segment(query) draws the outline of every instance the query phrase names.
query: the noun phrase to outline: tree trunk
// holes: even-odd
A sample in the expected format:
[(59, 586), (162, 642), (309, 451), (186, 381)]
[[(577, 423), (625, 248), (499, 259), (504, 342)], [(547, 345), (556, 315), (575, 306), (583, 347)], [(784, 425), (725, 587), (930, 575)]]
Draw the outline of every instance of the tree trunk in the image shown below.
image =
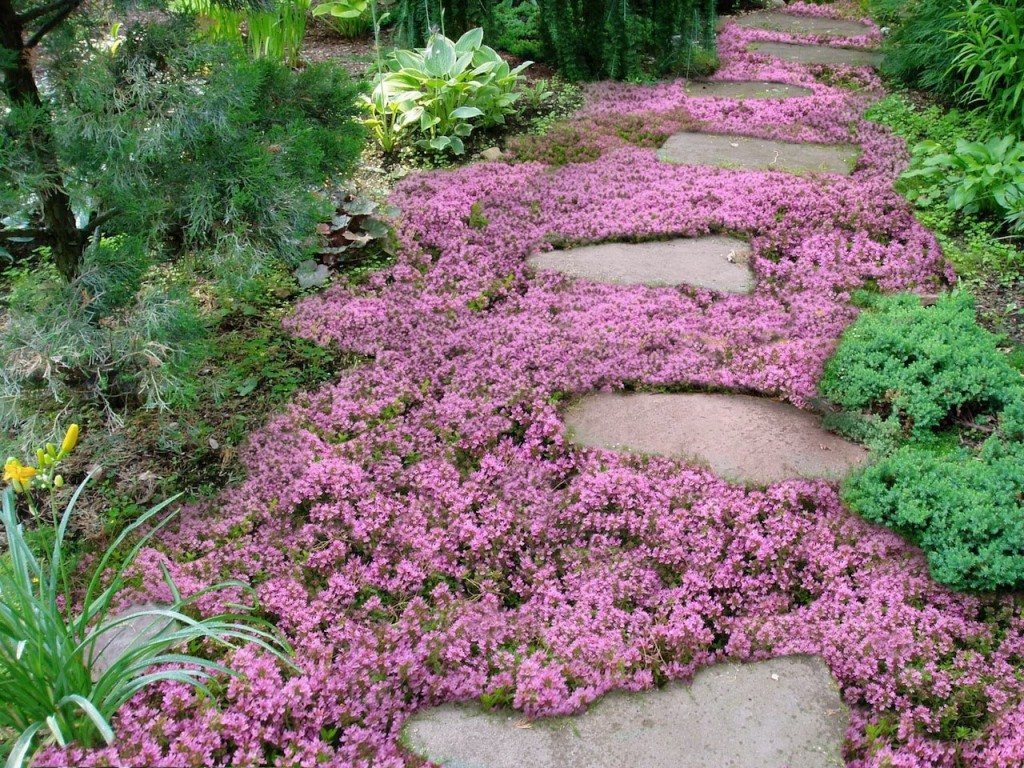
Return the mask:
[[(45, 187), (36, 191), (42, 204), (43, 221), (59, 273), (69, 282), (76, 277), (80, 269), (85, 242), (76, 225), (69, 197), (65, 190), (57, 156), (53, 146), (53, 138), (47, 126), (33, 131), (29, 138), (29, 144), (49, 180)], [(43, 107), (30, 61), (32, 50), (25, 47), (24, 30), (23, 25), (10, 0), (0, 0), (0, 46), (17, 54), (15, 61), (3, 70), (4, 77), (3, 88), (12, 105)]]

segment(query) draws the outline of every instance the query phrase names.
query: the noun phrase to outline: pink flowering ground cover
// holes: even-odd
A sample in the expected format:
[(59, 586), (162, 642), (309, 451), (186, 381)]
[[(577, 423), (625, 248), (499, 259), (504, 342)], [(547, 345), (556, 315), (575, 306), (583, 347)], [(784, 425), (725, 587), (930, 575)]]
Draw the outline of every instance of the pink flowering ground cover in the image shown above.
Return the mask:
[[(559, 413), (566, 401), (595, 390), (663, 388), (761, 392), (802, 406), (814, 397), (824, 362), (854, 315), (853, 289), (935, 290), (949, 280), (934, 238), (918, 225), (891, 183), (907, 155), (901, 142), (858, 117), (878, 82), (868, 73), (852, 71), (868, 91), (851, 92), (818, 83), (807, 68), (744, 53), (745, 43), (767, 34), (727, 27), (720, 40), (724, 79), (756, 78), (810, 86), (809, 98), (758, 102), (687, 98), (679, 84), (595, 86), (574, 130), (596, 148), (591, 162), (563, 165), (486, 163), (410, 177), (394, 194), (403, 249), (397, 264), (361, 286), (336, 287), (303, 303), (289, 323), (295, 333), (368, 355), (371, 361), (317, 392), (306, 394), (251, 438), (248, 481), (184, 515), (138, 563), (144, 584), (157, 585), (163, 561), (186, 592), (227, 576), (247, 579), (296, 650), (292, 672), (250, 648), (228, 658), (247, 678), (223, 682), (217, 708), (177, 685), (165, 684), (135, 698), (116, 719), (120, 741), (110, 749), (41, 754), (39, 764), (393, 766), (421, 764), (399, 747), (402, 723), (416, 709), (452, 700), (477, 699), (537, 716), (576, 713), (613, 688), (644, 689), (725, 659), (754, 660), (792, 653), (819, 653), (830, 667), (853, 714), (845, 756), (853, 768), (1007, 768), (1024, 763), (1024, 620), (1017, 597), (957, 595), (929, 580), (923, 556), (889, 531), (866, 524), (841, 506), (834, 484), (796, 481), (748, 490), (681, 462), (580, 449), (567, 443)], [(531, 271), (525, 259), (536, 250), (599, 240), (667, 238), (713, 232), (737, 233), (750, 239), (757, 287), (748, 297), (695, 289), (604, 286)], [(815, 178), (662, 164), (632, 131), (640, 124), (668, 129), (693, 120), (718, 131), (862, 145), (863, 153), (853, 176)], [(139, 589), (159, 602), (162, 586)]]

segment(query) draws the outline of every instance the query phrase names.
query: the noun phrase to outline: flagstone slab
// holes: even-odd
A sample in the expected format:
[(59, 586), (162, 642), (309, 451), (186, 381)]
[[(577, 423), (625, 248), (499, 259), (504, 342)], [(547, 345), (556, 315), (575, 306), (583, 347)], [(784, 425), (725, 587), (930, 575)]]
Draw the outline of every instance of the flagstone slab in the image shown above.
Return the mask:
[(853, 20), (806, 16), (769, 11), (758, 11), (734, 17), (733, 21), (741, 27), (777, 31), (786, 33), (846, 37), (856, 37), (871, 33), (873, 28), (862, 22)]
[(685, 92), (689, 98), (767, 99), (807, 97), (813, 95), (813, 91), (805, 87), (783, 83), (768, 81), (723, 80), (699, 80), (686, 82)]
[(106, 625), (119, 622), (117, 626), (97, 637), (91, 666), (93, 674), (97, 679), (125, 653), (146, 643), (161, 635), (173, 633), (181, 627), (177, 622), (149, 612), (167, 608), (149, 602), (107, 616)]
[(671, 163), (693, 165), (706, 165), (749, 170), (776, 170), (798, 173), (826, 172), (849, 175), (855, 167), (860, 148), (848, 144), (832, 145), (774, 140), (734, 135), (696, 132), (682, 132), (670, 136), (658, 152), (659, 159)]
[(539, 254), (530, 258), (529, 263), (537, 269), (554, 271), (603, 283), (658, 286), (690, 285), (724, 292), (747, 293), (753, 289), (754, 279), (748, 263), (750, 247), (741, 240), (723, 235), (638, 243), (606, 243)]
[(747, 46), (749, 52), (766, 54), (784, 60), (805, 64), (811, 64), (878, 67), (882, 62), (883, 54), (870, 50), (827, 46), (772, 42), (754, 42)]
[(867, 450), (823, 429), (815, 415), (787, 404), (763, 398), (741, 395), (690, 393), (601, 393), (586, 396), (564, 414), (571, 441), (582, 446), (675, 457), (704, 465), (726, 480), (764, 485), (795, 478), (837, 480), (868, 460)]
[(689, 685), (674, 682), (663, 689), (634, 694), (610, 693), (580, 716), (528, 722), (517, 712), (484, 713), (478, 705), (446, 705), (412, 716), (402, 733), (405, 746), (431, 761), (450, 768), (768, 768), (837, 768), (843, 766), (842, 747), (850, 717), (828, 668), (819, 657), (789, 656), (751, 664), (720, 664), (700, 670)]

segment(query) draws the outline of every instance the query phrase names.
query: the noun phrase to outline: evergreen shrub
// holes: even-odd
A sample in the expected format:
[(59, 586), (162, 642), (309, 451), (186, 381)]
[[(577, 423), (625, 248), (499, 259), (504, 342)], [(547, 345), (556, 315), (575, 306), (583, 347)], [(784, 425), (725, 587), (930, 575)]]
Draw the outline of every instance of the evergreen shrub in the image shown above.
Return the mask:
[[(956, 589), (979, 590), (1018, 588), (1024, 585), (1024, 382), (996, 346), (997, 338), (977, 325), (970, 301), (964, 295), (951, 295), (926, 308), (915, 295), (882, 298), (845, 333), (833, 358), (827, 363), (821, 389), (832, 401), (861, 412), (866, 425), (874, 425), (877, 437), (888, 428), (888, 445), (874, 463), (848, 477), (843, 489), (843, 501), (868, 520), (891, 527), (924, 549), (933, 578)], [(942, 431), (956, 418), (960, 417), (965, 429)]]

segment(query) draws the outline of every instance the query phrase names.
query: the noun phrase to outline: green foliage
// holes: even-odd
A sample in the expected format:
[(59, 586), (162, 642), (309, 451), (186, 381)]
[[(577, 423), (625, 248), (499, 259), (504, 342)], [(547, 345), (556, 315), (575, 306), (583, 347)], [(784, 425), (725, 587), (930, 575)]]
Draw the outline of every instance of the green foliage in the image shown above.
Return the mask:
[(83, 274), (71, 285), (58, 278), (51, 266), (8, 273), (13, 280), (5, 326), (0, 332), (0, 357), (5, 361), (0, 377), (0, 428), (21, 430), (24, 441), (49, 428), (51, 415), (90, 401), (117, 422), (125, 405), (166, 406), (188, 400), (189, 388), (185, 381), (205, 332), (185, 285), (170, 276), (158, 280), (155, 272), (144, 281), (132, 259), (134, 252), (123, 243), (111, 245), (101, 240), (88, 249)]
[(0, 333), (0, 426), (29, 433), (61, 410), (92, 401), (117, 422), (127, 406), (181, 406), (193, 402), (196, 389), (189, 373), (203, 352), (204, 323), (193, 293), (223, 297), (243, 294), (265, 271), (298, 264), (318, 249), (317, 225), (330, 217), (331, 206), (318, 191), (329, 180), (349, 173), (360, 153), (364, 132), (356, 120), (358, 87), (336, 65), (312, 65), (297, 73), (274, 61), (249, 61), (228, 44), (198, 40), (188, 22), (178, 21), (129, 29), (116, 52), (86, 55), (76, 46), (52, 60), (43, 108), (14, 107), (0, 113), (0, 186), (4, 191), (6, 222), (30, 228), (39, 220), (37, 189), (54, 181), (40, 172), (30, 128), (44, 122), (49, 128), (75, 211), (90, 236), (79, 275), (69, 284), (43, 258), (27, 256), (20, 271), (7, 275), (9, 317)]
[(1024, 0), (972, 0), (960, 5), (949, 15), (954, 28), (951, 41), (955, 55), (952, 68), (963, 82), (958, 91), (958, 96), (968, 103), (982, 102), (998, 121), (1018, 133), (1024, 128)]
[(718, 64), (715, 58), (715, 4), (707, 0), (673, 0), (667, 3), (648, 0), (625, 3), (614, 0), (538, 0), (541, 16), (541, 29), (547, 59), (557, 65), (564, 75), (572, 79), (634, 79), (669, 73), (687, 76), (706, 74)]
[(957, 417), (998, 412), (1015, 397), (1021, 378), (997, 349), (995, 337), (976, 324), (973, 306), (965, 294), (943, 295), (934, 306), (924, 307), (917, 296), (903, 295), (879, 299), (875, 310), (864, 313), (844, 334), (838, 348), (826, 365), (820, 389), (826, 397), (845, 408), (867, 411), (881, 418), (897, 420), (905, 434), (922, 440)]
[(454, 39), (477, 26), (484, 26), (488, 18), (489, 5), (493, 4), (493, 0), (435, 0), (396, 0), (392, 12), (395, 19), (396, 41), (407, 49), (427, 45), (436, 32)]
[(416, 142), (417, 146), (460, 154), (464, 152), (464, 140), (477, 124), (486, 126), (504, 123), (506, 115), (510, 114), (519, 95), (515, 91), (520, 72), (528, 66), (528, 62), (513, 69), (491, 48), (482, 44), (483, 30), (478, 28), (465, 33), (456, 43), (439, 34), (432, 37), (427, 49), (396, 50), (387, 58), (388, 71), (379, 76), (370, 95), (364, 96), (364, 103), (370, 113), (367, 123), (385, 151), (390, 151), (403, 141), (408, 133), (420, 134), (424, 137)]
[(953, 38), (955, 23), (949, 15), (960, 5), (960, 0), (913, 0), (907, 7), (901, 20), (886, 39), (884, 44), (885, 58), (881, 67), (883, 73), (913, 87), (932, 91), (946, 98), (953, 98), (963, 83), (949, 68), (956, 54)]
[(328, 0), (315, 6), (312, 11), (313, 16), (324, 19), (338, 35), (348, 38), (360, 37), (373, 30), (373, 20), (372, 9), (370, 0)]
[(844, 487), (843, 500), (869, 520), (894, 528), (925, 549), (933, 578), (957, 589), (989, 590), (1003, 588), (1019, 589), (1024, 583), (1024, 443), (994, 435), (977, 453), (965, 449), (943, 455), (915, 446), (905, 446), (854, 475)]
[(518, 57), (534, 60), (540, 59), (543, 55), (540, 9), (536, 0), (501, 0), (492, 9), (489, 23), (486, 28), (489, 36), (494, 40), (494, 46), (500, 50), (504, 50)]
[[(203, 28), (213, 39), (226, 40), (239, 45), (244, 44), (252, 57), (287, 63), (291, 67), (298, 67), (311, 0), (269, 0), (246, 7), (242, 4), (227, 4), (210, 0), (177, 0), (169, 6), (175, 11), (199, 15), (204, 18)], [(246, 31), (244, 37), (241, 30), (244, 24)]]
[[(34, 551), (17, 516), (14, 488), (3, 490), (0, 516), (7, 542), (7, 553), (0, 561), (0, 654), (0, 729), (17, 735), (14, 743), (6, 745), (8, 766), (22, 768), (41, 745), (52, 743), (91, 746), (116, 738), (111, 724), (116, 711), (139, 691), (158, 681), (175, 681), (209, 693), (206, 682), (214, 676), (237, 674), (215, 661), (179, 650), (180, 646), (194, 647), (202, 640), (212, 647), (231, 648), (240, 643), (253, 643), (284, 660), (283, 647), (271, 625), (240, 606), (235, 611), (198, 619), (192, 617), (196, 602), (204, 596), (232, 589), (254, 599), (254, 590), (243, 582), (225, 581), (183, 598), (165, 567), (162, 574), (173, 598), (167, 606), (145, 606), (123, 614), (112, 614), (111, 608), (125, 584), (125, 573), (139, 552), (171, 518), (156, 519), (174, 498), (152, 508), (124, 530), (98, 560), (81, 596), (72, 589), (65, 565), (65, 537), (74, 509), (85, 487), (83, 482), (54, 526), (51, 550), (43, 555)], [(117, 652), (104, 651), (110, 641), (136, 621), (150, 628), (140, 633), (138, 641)], [(145, 526), (149, 528), (133, 545), (129, 538)]]
[[(996, 338), (976, 325), (971, 304), (962, 294), (942, 297), (933, 307), (923, 307), (915, 296), (883, 297), (845, 333), (834, 356), (827, 364), (821, 386), (824, 395), (854, 412), (832, 421), (847, 433), (871, 442), (878, 460), (848, 478), (843, 489), (843, 500), (864, 517), (897, 530), (925, 549), (932, 574), (938, 581), (959, 589), (1019, 588), (1024, 582), (1024, 386), (1019, 375), (996, 347)], [(960, 431), (948, 428), (956, 417)]]
[(939, 143), (931, 141), (922, 142), (915, 147), (910, 168), (900, 178), (908, 183), (902, 188), (907, 197), (921, 206), (928, 207), (943, 197), (949, 209), (1001, 219), (1009, 230), (1018, 233), (1024, 232), (1024, 144), (1011, 135), (991, 138), (986, 142), (957, 139), (955, 152), (947, 153)]

